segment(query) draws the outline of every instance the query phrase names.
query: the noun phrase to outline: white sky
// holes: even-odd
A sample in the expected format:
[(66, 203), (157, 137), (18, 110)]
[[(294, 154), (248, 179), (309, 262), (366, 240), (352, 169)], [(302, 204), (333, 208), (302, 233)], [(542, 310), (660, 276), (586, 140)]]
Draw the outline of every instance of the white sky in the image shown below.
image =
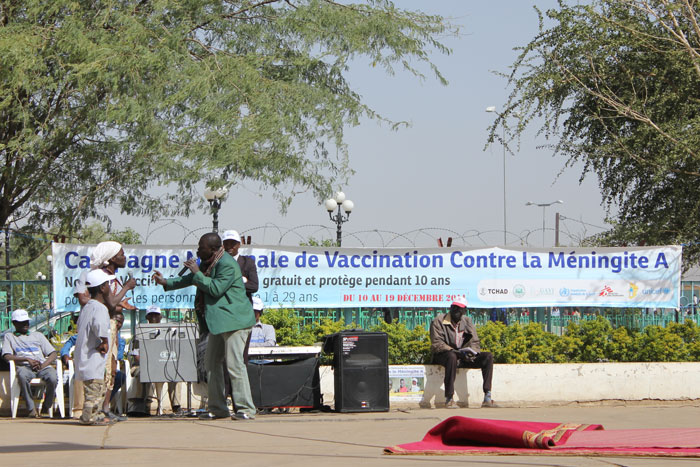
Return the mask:
[[(445, 87), (429, 76), (424, 83), (402, 71), (391, 77), (378, 70), (359, 65), (349, 75), (351, 83), (373, 109), (393, 120), (408, 120), (412, 126), (395, 131), (368, 121), (346, 132), (350, 153), (350, 166), (357, 172), (342, 189), (356, 206), (344, 228), (344, 246), (437, 246), (434, 238), (464, 235), (465, 239), (455, 239), (455, 245), (503, 245), (503, 151), (499, 143), (483, 151), (493, 114), (484, 112), (487, 106), (502, 107), (509, 93), (505, 81), (490, 71), (507, 72), (517, 54), (512, 48), (526, 44), (537, 32), (538, 19), (532, 4), (544, 9), (556, 7), (556, 1), (493, 0), (489, 1), (442, 0), (438, 1), (398, 0), (396, 6), (445, 16), (461, 26), (461, 36), (444, 41), (454, 50), (450, 56), (434, 54), (433, 59), (450, 83)], [(605, 217), (596, 178), (590, 177), (580, 186), (581, 167), (570, 168), (561, 173), (566, 160), (552, 157), (551, 150), (538, 148), (545, 140), (534, 140), (532, 131), (523, 141), (518, 154), (506, 156), (508, 244), (521, 245), (520, 237), (532, 231), (526, 242), (533, 246), (542, 246), (542, 208), (524, 206), (526, 201), (545, 203), (560, 199), (565, 203), (547, 208), (545, 245), (553, 245), (554, 213), (588, 223), (585, 234), (600, 233)], [(235, 229), (250, 234), (254, 243), (297, 245), (301, 238), (335, 239), (335, 227), (322, 205), (310, 195), (297, 195), (286, 216), (282, 216), (271, 194), (256, 184), (234, 186), (219, 212), (220, 230)], [(149, 244), (195, 243), (199, 236), (212, 226), (208, 208), (199, 215), (148, 224), (147, 220), (113, 216), (113, 229), (135, 228)], [(568, 219), (562, 223), (561, 244), (577, 244), (566, 232), (578, 238), (584, 234), (584, 224)], [(403, 238), (387, 232), (409, 233)], [(381, 233), (366, 233), (375, 229)]]

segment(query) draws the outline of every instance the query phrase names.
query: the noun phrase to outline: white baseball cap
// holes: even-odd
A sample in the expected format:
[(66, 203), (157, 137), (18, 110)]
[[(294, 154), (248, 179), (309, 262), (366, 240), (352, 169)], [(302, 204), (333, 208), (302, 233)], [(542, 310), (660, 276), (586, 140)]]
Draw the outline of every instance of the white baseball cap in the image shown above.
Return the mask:
[(155, 305), (150, 305), (152, 306), (147, 307), (146, 314), (147, 315), (152, 313), (160, 315), (162, 315), (161, 308)]
[(223, 241), (229, 240), (233, 240), (240, 243), (241, 242), (241, 238), (238, 232), (234, 230), (228, 230), (223, 233), (222, 240)]
[(465, 296), (459, 296), (455, 297), (452, 303), (452, 304), (461, 308), (467, 308), (468, 304), (467, 305), (467, 300)]
[(258, 297), (253, 297), (253, 303), (252, 301), (253, 309), (256, 311), (263, 311), (264, 307), (263, 301)]
[(107, 273), (101, 269), (96, 269), (89, 272), (86, 277), (86, 286), (90, 288), (99, 286), (106, 282), (114, 280), (115, 276)]
[(29, 317), (28, 312), (24, 309), (17, 309), (12, 312), (11, 319), (11, 321), (15, 321), (20, 322), (29, 321)]

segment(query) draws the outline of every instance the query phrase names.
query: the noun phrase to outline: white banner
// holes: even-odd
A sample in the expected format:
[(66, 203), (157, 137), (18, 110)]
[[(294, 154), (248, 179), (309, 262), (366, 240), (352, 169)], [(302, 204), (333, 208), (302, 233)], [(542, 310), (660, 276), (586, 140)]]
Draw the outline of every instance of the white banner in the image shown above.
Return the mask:
[[(466, 295), (471, 308), (568, 306), (635, 307), (675, 308), (679, 306), (682, 250), (679, 246), (618, 248), (560, 248), (556, 249), (446, 248), (421, 249), (415, 248), (337, 248), (262, 246), (243, 247), (240, 254), (255, 256), (259, 280), (258, 294), (268, 308), (416, 307), (447, 307), (456, 295)], [(141, 309), (153, 304), (169, 309), (193, 307), (195, 288), (166, 292), (150, 278), (157, 269), (167, 277), (176, 275), (186, 259), (195, 255), (196, 246), (152, 246), (128, 245), (124, 247), (127, 257), (127, 266), (116, 274), (124, 281), (130, 271), (138, 282), (131, 302)], [(57, 310), (77, 310), (79, 305), (73, 295), (73, 282), (89, 264), (89, 253), (94, 246), (53, 243), (53, 272), (55, 301)]]

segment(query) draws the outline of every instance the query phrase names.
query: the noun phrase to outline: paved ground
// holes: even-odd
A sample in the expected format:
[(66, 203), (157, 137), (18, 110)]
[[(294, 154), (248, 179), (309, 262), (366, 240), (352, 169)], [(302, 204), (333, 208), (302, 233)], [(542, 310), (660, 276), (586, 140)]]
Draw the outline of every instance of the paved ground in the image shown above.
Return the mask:
[(0, 418), (0, 464), (5, 465), (116, 465), (123, 466), (150, 465), (189, 465), (202, 466), (232, 464), (243, 466), (405, 466), (476, 465), (489, 467), (501, 465), (594, 466), (623, 465), (627, 466), (700, 465), (700, 460), (684, 459), (515, 456), (391, 456), (383, 454), (382, 447), (420, 440), (427, 430), (442, 420), (453, 415), (484, 418), (562, 422), (599, 423), (609, 429), (663, 427), (700, 427), (700, 407), (695, 405), (653, 406), (621, 405), (580, 407), (469, 409), (450, 410), (442, 409), (393, 410), (387, 413), (343, 414), (330, 413), (267, 415), (250, 422), (223, 420), (206, 422), (190, 419), (133, 419), (108, 427), (84, 427), (71, 420), (37, 420)]

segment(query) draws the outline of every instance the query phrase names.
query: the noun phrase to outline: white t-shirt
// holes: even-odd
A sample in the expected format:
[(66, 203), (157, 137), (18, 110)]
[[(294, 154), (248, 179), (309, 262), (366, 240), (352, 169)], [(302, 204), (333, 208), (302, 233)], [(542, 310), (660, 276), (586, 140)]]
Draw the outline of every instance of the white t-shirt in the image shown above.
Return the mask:
[(78, 330), (74, 354), (74, 361), (76, 378), (83, 381), (95, 379), (100, 380), (104, 379), (105, 368), (107, 355), (101, 354), (97, 349), (101, 342), (101, 338), (110, 338), (110, 320), (108, 311), (106, 306), (92, 298), (82, 309), (78, 323)]
[[(44, 335), (38, 332), (32, 332), (25, 335), (19, 335), (9, 332), (5, 336), (2, 348), (2, 355), (8, 354), (32, 359), (38, 361), (43, 364), (47, 356), (56, 351)], [(29, 366), (29, 363), (24, 362), (17, 365)]]

